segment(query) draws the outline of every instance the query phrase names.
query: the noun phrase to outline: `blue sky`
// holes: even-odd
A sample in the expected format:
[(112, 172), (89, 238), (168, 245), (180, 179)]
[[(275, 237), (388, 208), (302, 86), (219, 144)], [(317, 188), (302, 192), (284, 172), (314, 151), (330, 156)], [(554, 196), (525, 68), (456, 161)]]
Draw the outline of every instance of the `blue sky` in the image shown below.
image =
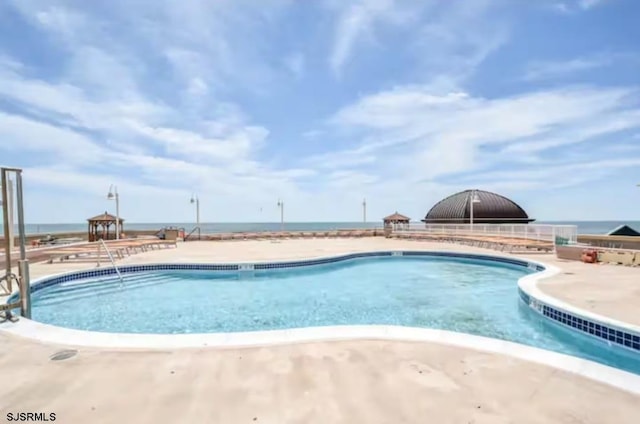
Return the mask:
[(259, 0), (147, 0), (103, 2), (7, 0), (0, 3), (0, 164), (24, 168), (27, 222), (78, 222), (114, 206), (105, 196), (111, 184), (119, 186), (122, 216), (130, 222), (192, 221), (191, 193), (200, 197), (202, 222), (278, 221), (277, 199), (284, 198), (287, 221), (359, 221), (362, 199), (367, 198), (369, 219), (376, 220), (396, 210), (418, 220), (440, 198), (469, 187), (495, 191), (515, 200), (538, 220), (640, 219), (640, 83), (640, 3), (635, 0), (480, 0), (466, 1), (392, 0)]

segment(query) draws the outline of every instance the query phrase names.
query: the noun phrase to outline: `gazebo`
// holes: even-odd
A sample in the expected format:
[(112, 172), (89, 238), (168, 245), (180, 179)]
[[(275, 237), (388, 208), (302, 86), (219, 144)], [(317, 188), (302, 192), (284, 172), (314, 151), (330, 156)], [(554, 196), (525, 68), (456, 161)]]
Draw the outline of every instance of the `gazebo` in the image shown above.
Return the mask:
[[(116, 217), (110, 214), (105, 211), (104, 214), (101, 214), (88, 219), (88, 241), (92, 242), (100, 239), (107, 240), (114, 240), (116, 237)], [(120, 228), (120, 233), (122, 237), (123, 223), (124, 219), (120, 218), (119, 221)]]
[(399, 228), (409, 228), (410, 218), (401, 214), (396, 211), (395, 213), (383, 218), (383, 222), (385, 227), (392, 226), (394, 229)]

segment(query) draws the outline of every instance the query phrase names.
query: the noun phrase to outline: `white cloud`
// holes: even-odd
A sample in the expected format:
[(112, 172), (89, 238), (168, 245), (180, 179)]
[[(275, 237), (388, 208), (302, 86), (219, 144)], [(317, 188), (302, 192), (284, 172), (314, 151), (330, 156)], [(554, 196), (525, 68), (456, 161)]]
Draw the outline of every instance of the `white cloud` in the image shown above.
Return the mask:
[(471, 76), (485, 59), (509, 41), (510, 26), (503, 14), (504, 2), (488, 0), (479, 0), (471, 2), (436, 2), (437, 8), (428, 10), (421, 25), (411, 37), (414, 42), (421, 71), (427, 74), (431, 83), (436, 78), (440, 84), (445, 83), (445, 87), (457, 88)]
[(52, 4), (47, 5), (30, 0), (13, 0), (12, 5), (27, 19), (45, 29), (51, 31), (61, 38), (67, 43), (71, 45), (75, 45), (74, 41), (80, 34), (94, 33), (98, 28), (90, 24), (82, 13), (70, 9), (64, 6)]
[(330, 65), (334, 72), (338, 73), (348, 58), (355, 43), (360, 35), (370, 30), (370, 26), (374, 23), (376, 18), (384, 13), (392, 5), (392, 1), (362, 1), (348, 5), (347, 9), (343, 11), (337, 24), (336, 37), (330, 59)]
[(347, 168), (351, 169), (358, 166), (372, 164), (376, 162), (376, 155), (368, 154), (364, 148), (360, 148), (348, 151), (341, 151), (317, 154), (305, 159), (303, 163), (307, 164), (312, 167), (323, 169), (342, 168)]
[[(145, 53), (142, 60), (153, 58), (155, 67), (170, 64), (177, 85), (182, 85), (185, 94), (192, 94), (194, 81), (199, 80), (208, 86), (220, 90), (242, 89), (248, 85), (263, 88), (273, 76), (274, 71), (260, 41), (260, 32), (268, 28), (276, 16), (289, 5), (290, 0), (263, 0), (260, 8), (254, 7), (253, 2), (242, 1), (187, 1), (183, 2), (146, 0), (132, 2), (125, 0), (111, 0), (105, 12), (91, 3), (80, 3), (61, 0), (54, 4), (43, 3), (37, 0), (11, 0), (12, 6), (29, 22), (40, 29), (48, 32), (54, 40), (60, 40), (66, 45), (68, 54), (76, 57), (79, 48), (89, 49), (96, 46), (111, 56), (126, 59), (128, 67), (133, 71), (139, 71), (141, 78), (154, 79), (156, 69), (144, 69), (149, 63), (137, 63), (141, 53)], [(105, 79), (116, 84), (120, 79), (112, 77)]]
[(340, 75), (342, 69), (355, 53), (356, 49), (364, 45), (377, 45), (378, 35), (392, 32), (396, 35), (401, 34), (406, 43), (393, 45), (393, 49), (412, 56), (417, 63), (414, 77), (440, 91), (456, 87), (464, 80), (469, 77), (478, 65), (508, 40), (508, 28), (498, 10), (499, 2), (488, 0), (477, 0), (469, 2), (406, 1), (392, 0), (360, 0), (356, 2), (338, 2), (333, 46), (329, 58), (330, 67), (336, 75)]
[(611, 134), (628, 129), (640, 127), (640, 110), (632, 110), (630, 111), (619, 111), (615, 113), (596, 116), (579, 126), (575, 126), (568, 128), (556, 136), (534, 138), (525, 142), (520, 142), (509, 145), (504, 149), (503, 153), (522, 154), (527, 154), (573, 144), (577, 144), (602, 135)]
[(289, 55), (284, 59), (284, 63), (286, 67), (292, 75), (296, 78), (301, 78), (304, 72), (305, 66), (305, 57), (302, 53), (298, 52)]
[[(266, 194), (283, 187), (288, 193), (295, 188), (291, 182), (295, 178), (304, 178), (314, 174), (313, 170), (300, 169), (272, 170), (258, 163), (237, 157), (245, 154), (232, 149), (225, 151), (224, 146), (237, 148), (232, 142), (219, 148), (207, 144), (210, 140), (184, 140), (194, 134), (186, 133), (182, 139), (179, 133), (161, 132), (157, 135), (163, 142), (170, 143), (186, 142), (184, 146), (190, 149), (178, 153), (179, 145), (172, 148), (170, 156), (160, 157), (125, 149), (113, 150), (73, 131), (19, 117), (4, 114), (0, 116), (0, 135), (3, 141), (0, 150), (37, 153), (41, 157), (42, 165), (63, 164), (68, 168), (63, 174), (68, 177), (37, 180), (41, 183), (60, 188), (73, 189), (87, 179), (82, 176), (88, 173), (87, 167), (100, 167), (102, 174), (101, 178), (134, 172), (136, 180), (125, 181), (128, 186), (135, 186), (137, 180), (143, 180), (150, 184), (158, 184), (178, 190), (202, 189), (211, 195), (219, 194), (234, 197), (240, 188), (248, 195), (260, 198)], [(218, 166), (212, 166), (211, 161), (203, 160), (208, 157), (220, 160)]]
[[(193, 131), (169, 126), (180, 113), (166, 105), (148, 102), (131, 84), (119, 91), (119, 100), (108, 91), (90, 92), (95, 99), (89, 99), (89, 93), (83, 88), (92, 85), (87, 82), (93, 73), (84, 74), (83, 83), (79, 86), (68, 84), (54, 84), (24, 77), (15, 72), (11, 66), (3, 69), (0, 65), (0, 76), (3, 80), (0, 90), (0, 95), (17, 100), (40, 116), (56, 121), (58, 125), (73, 126), (88, 130), (106, 132), (118, 145), (118, 139), (143, 136), (161, 143), (165, 154), (193, 158), (201, 162), (209, 159), (226, 160), (244, 160), (261, 146), (268, 134), (267, 130), (259, 126), (246, 125), (242, 113), (231, 106), (223, 104), (218, 105), (218, 110), (213, 109), (218, 119), (203, 121), (190, 121)], [(103, 76), (106, 82), (111, 71), (116, 77), (120, 74), (107, 67)], [(125, 68), (117, 67), (120, 72), (126, 74)], [(119, 81), (127, 80), (126, 76)]]
[(592, 57), (590, 58), (578, 58), (565, 61), (551, 62), (535, 62), (530, 64), (524, 75), (524, 79), (528, 81), (534, 81), (558, 77), (572, 74), (583, 71), (599, 68), (608, 65), (609, 61), (604, 57)]
[(576, 185), (595, 179), (599, 179), (620, 168), (632, 168), (640, 166), (640, 155), (636, 157), (593, 160), (585, 162), (565, 163), (551, 163), (543, 168), (491, 171), (458, 180), (470, 183), (483, 184), (493, 186), (507, 182), (511, 184), (524, 182), (538, 188), (559, 189), (569, 186)]
[[(99, 185), (119, 179), (124, 192), (159, 184), (169, 190), (200, 191), (203, 196), (218, 196), (226, 202), (247, 203), (237, 199), (239, 191), (253, 202), (260, 202), (277, 194), (291, 198), (298, 190), (294, 181), (314, 176), (316, 170), (294, 166), (279, 169), (258, 158), (270, 132), (265, 127), (252, 123), (241, 108), (221, 99), (220, 92), (228, 92), (239, 86), (242, 90), (259, 91), (269, 77), (269, 64), (256, 33), (264, 28), (288, 1), (269, 0), (257, 10), (251, 2), (216, 3), (190, 2), (178, 4), (171, 2), (111, 2), (108, 13), (101, 15), (87, 5), (51, 5), (28, 1), (12, 2), (17, 11), (38, 30), (47, 32), (56, 46), (69, 52), (57, 63), (59, 70), (44, 80), (41, 70), (21, 63), (9, 56), (0, 57), (0, 97), (15, 106), (11, 114), (3, 113), (0, 118), (1, 152), (10, 152), (14, 158), (29, 153), (42, 168), (29, 167), (39, 185), (75, 190), (80, 181), (94, 181)], [(291, 56), (291, 72), (303, 72), (304, 56)], [(63, 174), (53, 174), (54, 168), (43, 168), (53, 163), (65, 163), (67, 168)], [(163, 93), (175, 91), (172, 81), (184, 96), (168, 101)], [(132, 175), (129, 179), (117, 175)]]
[(209, 93), (209, 89), (208, 84), (198, 77), (193, 77), (188, 83), (187, 93), (192, 97), (201, 97)]
[(443, 96), (435, 96), (418, 86), (408, 86), (364, 97), (357, 102), (339, 111), (332, 121), (338, 125), (369, 129), (386, 129), (393, 132), (393, 143), (398, 143), (428, 135), (439, 134), (439, 138), (476, 139), (490, 143), (499, 143), (534, 134), (549, 126), (592, 116), (597, 113), (626, 106), (624, 101), (636, 91), (622, 88), (600, 89), (579, 87), (537, 92), (493, 100), (473, 97), (466, 93), (453, 93)]
[(640, 143), (636, 144), (628, 144), (624, 142), (619, 144), (615, 144), (607, 146), (606, 151), (614, 153), (640, 153)]
[(575, 58), (567, 60), (553, 61), (534, 61), (529, 63), (526, 68), (523, 78), (526, 81), (538, 81), (563, 77), (569, 77), (581, 72), (607, 67), (622, 66), (637, 66), (640, 61), (640, 57), (635, 53), (615, 52), (603, 52)]
[(569, 0), (571, 1), (554, 2), (551, 6), (552, 9), (558, 12), (565, 14), (571, 14), (579, 12), (585, 12), (605, 4), (609, 0)]
[(157, 127), (152, 127), (132, 122), (129, 124), (137, 133), (161, 142), (165, 148), (166, 153), (172, 156), (191, 158), (196, 161), (224, 161), (244, 159), (254, 152), (264, 141), (268, 134), (265, 128), (249, 126), (237, 129), (233, 132), (226, 134), (220, 138), (209, 138), (197, 133), (173, 128)]
[(378, 181), (378, 177), (363, 172), (343, 170), (333, 171), (326, 176), (328, 187), (337, 188), (357, 188), (374, 183)]
[[(171, 110), (163, 105), (150, 102), (145, 99), (137, 92), (130, 90), (117, 92), (124, 94), (117, 99), (111, 99), (112, 95), (102, 92), (106, 97), (99, 100), (91, 99), (86, 91), (78, 86), (66, 82), (56, 83), (26, 77), (27, 72), (20, 74), (10, 67), (4, 67), (0, 62), (0, 77), (4, 83), (0, 85), (0, 95), (14, 100), (38, 113), (47, 115), (64, 123), (94, 129), (117, 128), (122, 125), (124, 119), (159, 120), (165, 119), (171, 114)], [(111, 80), (105, 77), (105, 81)]]
[(571, 9), (569, 7), (566, 3), (558, 2), (560, 3), (555, 3), (551, 5), (551, 9), (555, 11), (563, 14), (567, 14), (571, 13)]
[(578, 5), (583, 9), (590, 9), (594, 7), (598, 6), (606, 2), (608, 0), (579, 0)]
[[(99, 167), (101, 174), (96, 184), (120, 179), (124, 190), (132, 189), (141, 184), (145, 187), (159, 184), (169, 190), (190, 192), (195, 189), (209, 196), (236, 197), (239, 190), (257, 201), (273, 193), (289, 194), (296, 191), (293, 180), (307, 178), (314, 174), (314, 170), (294, 168), (280, 170), (272, 169), (252, 159), (269, 134), (263, 127), (245, 124), (242, 112), (230, 105), (221, 104), (215, 113), (220, 119), (191, 122), (193, 129), (188, 130), (162, 125), (181, 113), (163, 105), (150, 103), (135, 92), (135, 102), (89, 99), (83, 89), (66, 83), (54, 84), (24, 77), (13, 71), (16, 66), (0, 68), (4, 83), (0, 86), (0, 95), (19, 102), (37, 118), (0, 113), (0, 151), (29, 154), (45, 167), (54, 164), (65, 164), (69, 169), (52, 175), (52, 169), (45, 168), (38, 174), (32, 166), (28, 173), (34, 173), (34, 181), (40, 185), (73, 190), (96, 177), (86, 167)], [(121, 179), (116, 176), (133, 172), (134, 180)], [(151, 143), (141, 143), (146, 137)]]
[(80, 163), (87, 164), (100, 159), (97, 155), (102, 154), (102, 149), (86, 137), (45, 123), (38, 122), (21, 117), (0, 112), (0, 138), (2, 142), (0, 150), (36, 153), (44, 160), (48, 162)]
[[(543, 172), (547, 164), (531, 157), (532, 153), (585, 141), (595, 137), (640, 127), (640, 107), (628, 101), (638, 94), (635, 89), (578, 87), (536, 92), (501, 99), (484, 99), (463, 93), (435, 96), (418, 86), (408, 86), (367, 96), (338, 112), (330, 121), (340, 131), (359, 136), (362, 143), (331, 154), (336, 158), (344, 157), (348, 161), (356, 151), (359, 155), (383, 158), (379, 172), (385, 172), (400, 181), (438, 180), (442, 177), (471, 172), (477, 174), (494, 167), (518, 162), (523, 166), (536, 166)], [(359, 163), (355, 160), (344, 166), (355, 167)]]
[(343, 66), (347, 63), (356, 45), (360, 42), (373, 40), (378, 25), (389, 25), (400, 26), (412, 21), (415, 17), (409, 10), (415, 10), (415, 6), (410, 9), (406, 9), (410, 4), (389, 0), (357, 0), (353, 2), (334, 2), (331, 6), (338, 8), (333, 46), (329, 59), (330, 66), (334, 73), (339, 75)]
[(302, 133), (302, 137), (309, 139), (317, 138), (323, 134), (323, 131), (315, 129), (311, 129), (313, 130), (309, 130)]

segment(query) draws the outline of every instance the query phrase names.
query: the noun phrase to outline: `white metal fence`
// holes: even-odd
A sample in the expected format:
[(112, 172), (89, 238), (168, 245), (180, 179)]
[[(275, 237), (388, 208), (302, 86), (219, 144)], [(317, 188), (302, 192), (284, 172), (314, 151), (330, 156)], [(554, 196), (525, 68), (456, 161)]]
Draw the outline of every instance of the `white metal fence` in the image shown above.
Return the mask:
[(577, 244), (577, 225), (554, 225), (532, 224), (429, 224), (410, 223), (411, 224), (400, 224), (392, 226), (392, 232), (400, 234), (404, 233), (427, 234), (456, 235), (476, 235), (527, 239), (529, 240), (548, 241), (557, 244)]

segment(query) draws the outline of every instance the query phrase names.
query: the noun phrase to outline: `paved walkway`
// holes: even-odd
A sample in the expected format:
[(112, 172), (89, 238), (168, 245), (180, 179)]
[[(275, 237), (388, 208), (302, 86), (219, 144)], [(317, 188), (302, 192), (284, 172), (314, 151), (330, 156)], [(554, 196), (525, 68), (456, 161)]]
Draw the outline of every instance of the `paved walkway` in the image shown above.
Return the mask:
[[(192, 349), (169, 351), (125, 351), (81, 348), (77, 355), (63, 361), (51, 361), (48, 357), (64, 347), (42, 344), (0, 333), (0, 419), (5, 419), (7, 412), (55, 412), (59, 423), (166, 422), (285, 423), (399, 423), (403, 422), (472, 423), (635, 423), (640, 412), (638, 397), (581, 377), (551, 368), (502, 356), (437, 344), (381, 341), (324, 342), (262, 348), (230, 349)], [(225, 262), (301, 258), (375, 249), (443, 249), (465, 251), (492, 252), (468, 247), (377, 238), (373, 239), (287, 240), (277, 243), (266, 241), (196, 242), (180, 244), (177, 249), (159, 250), (129, 257), (120, 263), (185, 262)], [(625, 287), (632, 293), (633, 276), (640, 276), (640, 270), (575, 263), (565, 264), (548, 255), (529, 255), (535, 259), (560, 266), (570, 273), (546, 283), (544, 289), (551, 293), (557, 290), (578, 306), (596, 296), (592, 292), (579, 290), (581, 278), (588, 282), (587, 288), (604, 284)], [(95, 263), (33, 264), (31, 272), (34, 277), (76, 269), (95, 267)], [(625, 317), (624, 307), (631, 307), (638, 297), (619, 298), (620, 305), (610, 316)], [(591, 310), (603, 314), (612, 299), (591, 304)]]

